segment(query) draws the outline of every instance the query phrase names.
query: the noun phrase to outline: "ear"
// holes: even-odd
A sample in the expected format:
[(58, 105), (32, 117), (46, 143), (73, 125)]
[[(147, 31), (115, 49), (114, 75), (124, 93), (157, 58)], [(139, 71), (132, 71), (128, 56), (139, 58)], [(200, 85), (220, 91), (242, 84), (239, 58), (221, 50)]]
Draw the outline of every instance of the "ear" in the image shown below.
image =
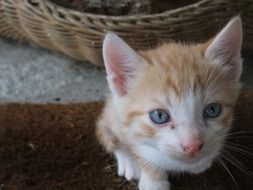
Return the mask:
[(242, 70), (241, 52), (242, 38), (242, 27), (241, 20), (239, 16), (238, 16), (234, 18), (221, 30), (208, 47), (205, 52), (205, 56), (209, 59), (215, 63), (219, 64), (222, 66), (227, 67), (230, 76), (234, 80), (239, 80)]
[(108, 33), (105, 38), (103, 44), (103, 57), (107, 74), (107, 79), (111, 90), (113, 95), (120, 97), (126, 95), (134, 84), (133, 82), (137, 75), (139, 70), (140, 70), (140, 66), (144, 64), (144, 59), (139, 55), (120, 38), (116, 35), (112, 33)]

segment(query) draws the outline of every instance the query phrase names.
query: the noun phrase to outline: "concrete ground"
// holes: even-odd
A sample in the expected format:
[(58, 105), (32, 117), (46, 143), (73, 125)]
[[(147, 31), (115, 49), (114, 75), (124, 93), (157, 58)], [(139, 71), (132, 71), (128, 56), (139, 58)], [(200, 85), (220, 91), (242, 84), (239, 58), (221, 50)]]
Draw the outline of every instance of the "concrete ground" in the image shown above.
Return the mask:
[(10, 40), (0, 38), (0, 102), (74, 102), (96, 100), (103, 99), (106, 93), (107, 85), (105, 78), (105, 73), (103, 69), (97, 68), (91, 64), (82, 62), (79, 62), (57, 53), (53, 53), (47, 50)]
[[(0, 38), (0, 102), (34, 102), (38, 103), (53, 102), (75, 102), (97, 100), (104, 99), (105, 95), (108, 93), (104, 70), (96, 67), (88, 63), (75, 61), (61, 54), (51, 52), (47, 50), (36, 47), (23, 43), (2, 38)], [(242, 78), (244, 88), (253, 89), (253, 52), (247, 52), (243, 54), (245, 59), (244, 66), (244, 70)]]

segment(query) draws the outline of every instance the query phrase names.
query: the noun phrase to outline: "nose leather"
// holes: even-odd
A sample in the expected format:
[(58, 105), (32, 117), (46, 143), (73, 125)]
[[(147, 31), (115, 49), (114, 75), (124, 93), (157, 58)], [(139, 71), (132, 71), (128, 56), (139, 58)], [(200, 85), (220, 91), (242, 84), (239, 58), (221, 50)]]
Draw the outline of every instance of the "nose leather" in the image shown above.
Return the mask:
[(183, 150), (183, 151), (192, 156), (193, 156), (199, 152), (202, 148), (204, 144), (202, 141), (196, 141), (198, 142), (193, 142), (185, 144), (181, 144), (181, 146)]

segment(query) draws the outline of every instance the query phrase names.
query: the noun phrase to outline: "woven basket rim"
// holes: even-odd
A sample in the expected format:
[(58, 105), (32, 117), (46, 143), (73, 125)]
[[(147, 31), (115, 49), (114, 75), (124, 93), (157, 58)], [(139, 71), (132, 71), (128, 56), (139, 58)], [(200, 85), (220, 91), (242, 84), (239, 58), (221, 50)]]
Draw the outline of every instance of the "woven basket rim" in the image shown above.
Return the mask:
[[(176, 41), (190, 42), (197, 41), (201, 42), (217, 34), (218, 29), (233, 16), (243, 13), (244, 19), (249, 20), (247, 16), (251, 9), (243, 9), (247, 5), (247, 1), (233, 0), (198, 0), (176, 8), (153, 14), (129, 15), (100, 15), (80, 11), (64, 7), (55, 3), (51, 0), (0, 0), (0, 12), (1, 18), (0, 29), (0, 33), (7, 37), (26, 39), (40, 46), (61, 52), (79, 60), (87, 60), (101, 66), (102, 61), (101, 48), (104, 35), (109, 31), (113, 31), (124, 39), (137, 50), (141, 50), (153, 47), (157, 45), (162, 41), (166, 42), (172, 39)], [(249, 23), (243, 24), (246, 30), (247, 38), (251, 39)], [(251, 47), (250, 41), (246, 46)]]
[[(67, 10), (68, 14), (70, 14), (75, 15), (81, 17), (87, 17), (93, 19), (100, 19), (115, 20), (119, 21), (120, 20), (136, 20), (149, 19), (153, 19), (157, 17), (162, 17), (172, 15), (190, 8), (196, 7), (207, 2), (210, 2), (210, 0), (198, 0), (197, 2), (187, 5), (174, 9), (167, 10), (159, 13), (150, 14), (146, 14), (126, 15), (116, 15), (118, 16), (112, 15), (94, 14), (92, 13), (82, 12), (69, 8), (67, 8), (52, 2), (49, 0), (45, 0), (43, 1), (38, 2), (40, 3), (44, 3), (45, 5), (50, 7), (54, 9), (54, 11), (62, 12), (66, 12)], [(25, 0), (27, 1), (29, 0)]]

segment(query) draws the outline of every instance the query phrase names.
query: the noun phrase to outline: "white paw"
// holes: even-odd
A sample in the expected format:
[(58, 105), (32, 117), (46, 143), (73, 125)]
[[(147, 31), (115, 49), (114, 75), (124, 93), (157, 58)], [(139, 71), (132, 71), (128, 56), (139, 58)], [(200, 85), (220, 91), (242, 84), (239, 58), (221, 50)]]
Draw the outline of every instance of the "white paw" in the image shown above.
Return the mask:
[(115, 154), (117, 160), (118, 170), (118, 174), (119, 176), (123, 176), (129, 181), (135, 179), (139, 179), (140, 177), (140, 169), (135, 162), (126, 152), (122, 151), (116, 151)]
[(149, 178), (149, 177), (142, 173), (141, 178), (138, 185), (139, 190), (170, 190), (170, 183), (166, 180), (156, 181)]
[(139, 190), (170, 190), (170, 183), (166, 181), (158, 181), (150, 183), (142, 183), (140, 180), (139, 185)]

